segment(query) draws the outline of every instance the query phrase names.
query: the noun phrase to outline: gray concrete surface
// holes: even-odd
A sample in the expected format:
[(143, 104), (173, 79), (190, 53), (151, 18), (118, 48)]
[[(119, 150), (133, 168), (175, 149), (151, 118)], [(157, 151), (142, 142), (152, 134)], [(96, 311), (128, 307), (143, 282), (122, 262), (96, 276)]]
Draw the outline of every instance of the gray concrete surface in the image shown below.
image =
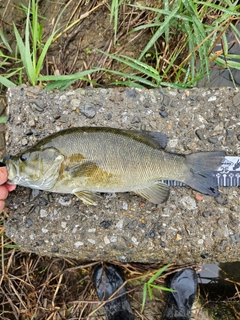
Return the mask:
[[(209, 196), (201, 196), (187, 187), (172, 187), (169, 201), (161, 205), (154, 205), (131, 193), (119, 194), (103, 194), (96, 207), (84, 205), (74, 196), (42, 192), (36, 193), (26, 188), (18, 187), (6, 201), (9, 215), (5, 222), (5, 229), (8, 236), (20, 246), (21, 250), (33, 252), (42, 255), (69, 257), (83, 261), (90, 260), (120, 261), (192, 263), (239, 260), (240, 252), (240, 211), (239, 188), (220, 188), (221, 196), (216, 199)], [(230, 155), (239, 155), (240, 147), (240, 90), (231, 88), (179, 90), (162, 89), (146, 90), (120, 88), (112, 89), (81, 89), (63, 92), (52, 92), (30, 87), (23, 86), (8, 89), (8, 122), (6, 135), (7, 153), (15, 154), (51, 133), (66, 128), (76, 126), (107, 126), (130, 129), (142, 129), (165, 132), (170, 139), (166, 150), (184, 154), (199, 151), (224, 150)]]

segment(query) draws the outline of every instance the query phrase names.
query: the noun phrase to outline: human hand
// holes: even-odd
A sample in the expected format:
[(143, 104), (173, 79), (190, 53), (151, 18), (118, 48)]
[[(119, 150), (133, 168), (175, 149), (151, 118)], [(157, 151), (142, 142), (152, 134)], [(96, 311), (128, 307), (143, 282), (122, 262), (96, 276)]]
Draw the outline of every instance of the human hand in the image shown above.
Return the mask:
[(6, 182), (8, 178), (8, 175), (6, 167), (3, 163), (0, 163), (0, 212), (4, 209), (5, 203), (5, 201), (4, 201), (7, 197), (8, 196), (8, 192), (14, 190), (16, 187), (16, 185), (11, 184), (7, 184)]

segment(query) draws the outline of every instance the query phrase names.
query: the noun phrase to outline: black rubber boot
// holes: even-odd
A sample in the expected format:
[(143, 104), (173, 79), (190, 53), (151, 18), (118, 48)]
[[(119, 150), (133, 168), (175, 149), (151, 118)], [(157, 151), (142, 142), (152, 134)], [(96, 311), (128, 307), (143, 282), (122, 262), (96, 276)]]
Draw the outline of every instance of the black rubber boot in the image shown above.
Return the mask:
[(168, 287), (173, 289), (177, 292), (169, 292), (167, 298), (166, 306), (163, 315), (162, 320), (189, 320), (191, 316), (191, 310), (197, 291), (197, 276), (195, 271), (191, 269), (183, 269), (169, 277), (166, 282), (167, 286)]
[[(122, 274), (120, 270), (116, 266), (110, 265), (97, 265), (94, 270), (93, 275), (93, 280), (95, 289), (99, 299), (105, 301), (125, 282)], [(123, 286), (114, 297), (114, 300), (105, 303), (104, 307), (106, 311), (106, 316), (107, 320), (133, 320), (134, 316), (130, 305), (128, 295), (126, 294), (122, 295), (126, 290), (125, 286)]]

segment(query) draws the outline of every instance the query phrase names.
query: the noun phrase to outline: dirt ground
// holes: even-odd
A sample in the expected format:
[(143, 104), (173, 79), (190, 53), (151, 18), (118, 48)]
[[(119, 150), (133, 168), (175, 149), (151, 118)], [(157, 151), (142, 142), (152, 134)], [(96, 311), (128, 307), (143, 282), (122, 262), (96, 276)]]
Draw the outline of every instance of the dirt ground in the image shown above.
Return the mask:
[[(88, 316), (99, 303), (94, 292), (91, 277), (91, 272), (94, 262), (79, 266), (78, 261), (67, 259), (52, 259), (18, 251), (10, 240), (1, 236), (0, 311), (0, 318), (4, 320), (51, 319), (105, 319), (103, 308), (89, 318)], [(68, 5), (60, 20), (60, 25), (65, 27), (59, 31), (64, 30), (74, 22), (79, 20), (58, 38), (49, 51), (42, 74), (69, 74), (98, 66), (111, 67), (115, 64), (116, 69), (119, 64), (94, 50), (97, 48), (111, 53), (118, 52), (134, 57), (139, 54), (149, 39), (149, 31), (127, 34), (125, 31), (137, 26), (144, 20), (151, 22), (151, 16), (134, 9), (125, 6), (121, 7), (121, 11), (117, 36), (117, 44), (114, 48), (114, 36), (112, 24), (109, 23), (110, 5), (105, 1), (89, 0), (54, 2), (47, 0), (39, 0), (39, 12), (43, 17), (42, 22), (44, 26), (44, 39), (48, 37), (52, 31), (54, 23), (65, 5)], [(155, 292), (153, 301), (148, 300), (145, 311), (141, 315), (142, 284), (136, 281), (129, 284), (131, 301), (137, 319), (155, 319), (160, 318), (166, 296), (160, 292)], [(19, 1), (13, 0), (1, 0), (0, 5), (0, 25), (13, 49), (15, 43), (12, 22), (14, 21), (18, 28), (24, 27), (25, 14), (19, 7)], [(158, 265), (129, 264), (121, 265), (124, 269), (127, 278), (134, 278), (151, 270), (158, 270)], [(193, 309), (193, 320), (208, 319), (208, 316), (201, 313), (201, 309), (198, 305), (199, 299)], [(115, 80), (98, 73), (91, 78), (103, 85)], [(4, 126), (0, 127), (0, 146), (2, 154), (4, 153)], [(154, 0), (138, 1), (138, 4), (147, 5), (156, 4)], [(1, 92), (1, 102), (2, 109), (7, 104), (4, 100), (5, 93)], [(158, 44), (160, 50), (164, 48), (164, 44), (160, 40)], [(0, 235), (5, 231), (0, 223)], [(29, 1), (25, 0), (21, 2), (27, 5)], [(75, 87), (82, 85), (76, 82)], [(27, 79), (23, 79), (23, 83), (27, 83)], [(5, 219), (2, 214), (1, 222)], [(9, 68), (14, 67), (10, 63)]]

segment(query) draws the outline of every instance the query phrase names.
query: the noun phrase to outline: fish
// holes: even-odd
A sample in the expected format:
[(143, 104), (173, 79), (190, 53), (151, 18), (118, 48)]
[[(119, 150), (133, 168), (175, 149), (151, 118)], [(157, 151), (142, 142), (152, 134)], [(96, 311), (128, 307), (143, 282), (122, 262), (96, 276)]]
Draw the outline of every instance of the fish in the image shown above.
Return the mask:
[(7, 156), (4, 160), (8, 173), (8, 183), (46, 191), (74, 195), (88, 205), (97, 205), (98, 193), (133, 192), (155, 204), (160, 204), (168, 200), (170, 190), (169, 186), (160, 180), (171, 180), (180, 181), (198, 192), (212, 196), (219, 196), (216, 176), (215, 178), (210, 172), (217, 170), (226, 153), (224, 151), (200, 152), (185, 155), (172, 153), (165, 151), (168, 140), (166, 134), (160, 132), (128, 130), (106, 127), (75, 127), (56, 132), (44, 138), (28, 149), (14, 156)]

